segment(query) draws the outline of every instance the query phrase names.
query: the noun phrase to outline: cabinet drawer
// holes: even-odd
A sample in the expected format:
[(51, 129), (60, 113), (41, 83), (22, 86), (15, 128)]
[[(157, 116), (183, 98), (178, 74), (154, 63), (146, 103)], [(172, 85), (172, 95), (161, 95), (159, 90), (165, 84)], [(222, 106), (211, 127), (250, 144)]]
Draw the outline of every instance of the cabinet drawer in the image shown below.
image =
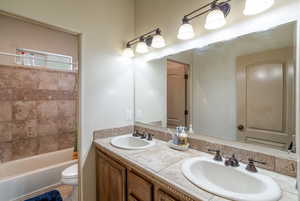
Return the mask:
[(127, 180), (128, 195), (128, 199), (131, 201), (152, 201), (153, 199), (153, 185), (149, 182), (147, 181), (143, 178), (139, 176), (135, 173), (130, 171), (128, 171)]

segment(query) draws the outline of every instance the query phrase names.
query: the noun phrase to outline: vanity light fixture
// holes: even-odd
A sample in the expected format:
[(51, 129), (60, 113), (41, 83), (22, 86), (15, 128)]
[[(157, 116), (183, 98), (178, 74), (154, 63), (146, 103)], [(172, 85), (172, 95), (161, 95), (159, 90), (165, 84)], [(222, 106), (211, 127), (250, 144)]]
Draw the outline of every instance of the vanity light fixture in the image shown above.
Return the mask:
[(132, 57), (134, 56), (134, 52), (132, 48), (133, 45), (136, 45), (135, 51), (138, 53), (146, 53), (149, 51), (149, 47), (157, 48), (161, 48), (165, 46), (165, 41), (162, 35), (161, 36), (161, 31), (158, 27), (157, 29), (155, 29), (132, 40), (128, 42), (127, 41), (126, 47), (123, 52), (123, 56), (128, 57)]
[(127, 43), (126, 47), (123, 52), (123, 56), (126, 57), (130, 58), (134, 57), (134, 53), (130, 45), (128, 44)]
[(274, 0), (246, 0), (245, 7), (244, 12), (243, 10), (244, 15), (254, 15), (262, 12), (270, 8), (271, 8), (274, 3)]
[(136, 46), (136, 52), (141, 53), (147, 53), (149, 51), (148, 48), (148, 47), (143, 36), (141, 37), (140, 37), (139, 41)]
[(153, 37), (151, 45), (151, 47), (156, 48), (161, 48), (165, 46), (166, 45), (165, 42), (164, 38), (162, 37), (160, 29), (156, 29), (156, 33)]
[(190, 39), (194, 37), (194, 31), (192, 26), (190, 23), (190, 21), (198, 17), (208, 13), (206, 20), (205, 27), (205, 28), (210, 30), (219, 28), (225, 25), (226, 23), (225, 17), (229, 14), (231, 8), (229, 2), (232, 0), (228, 0), (220, 2), (220, 0), (215, 0), (199, 8), (184, 16), (182, 20), (182, 24), (180, 28), (179, 29), (177, 37), (178, 39), (185, 40)]

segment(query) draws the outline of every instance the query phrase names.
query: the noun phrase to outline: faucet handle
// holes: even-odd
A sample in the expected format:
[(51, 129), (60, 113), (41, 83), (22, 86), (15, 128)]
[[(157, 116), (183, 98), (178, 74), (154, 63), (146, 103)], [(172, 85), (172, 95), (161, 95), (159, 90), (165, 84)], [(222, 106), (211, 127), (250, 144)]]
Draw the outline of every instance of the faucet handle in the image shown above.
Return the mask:
[(153, 134), (148, 133), (147, 138), (148, 141), (152, 141), (153, 137)]
[(248, 165), (246, 166), (246, 170), (247, 170), (251, 172), (258, 172), (256, 167), (254, 163), (257, 163), (265, 165), (266, 163), (267, 162), (258, 161), (251, 158), (249, 158), (248, 161)]
[(215, 152), (216, 153), (214, 157), (214, 160), (217, 161), (223, 161), (223, 158), (222, 158), (220, 150), (208, 149), (209, 152)]
[(132, 135), (134, 137), (139, 137), (139, 135), (137, 131), (138, 130), (135, 130)]

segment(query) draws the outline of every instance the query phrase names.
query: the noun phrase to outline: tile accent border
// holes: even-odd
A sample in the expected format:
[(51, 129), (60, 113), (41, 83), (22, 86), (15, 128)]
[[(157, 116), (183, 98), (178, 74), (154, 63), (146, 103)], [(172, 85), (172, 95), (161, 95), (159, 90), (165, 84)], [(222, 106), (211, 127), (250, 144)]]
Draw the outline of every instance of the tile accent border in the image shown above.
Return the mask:
[[(229, 156), (234, 153), (240, 161), (247, 163), (249, 158), (253, 158), (256, 160), (266, 162), (267, 165), (257, 164), (257, 168), (258, 167), (279, 173), (285, 175), (289, 176), (296, 177), (297, 173), (297, 161), (290, 159), (285, 159), (278, 157), (266, 154), (235, 147), (218, 143), (213, 143), (203, 139), (198, 139), (191, 137), (189, 139), (190, 144), (190, 148), (195, 149), (199, 151), (209, 153), (207, 149), (217, 149), (221, 150), (221, 152), (226, 154), (225, 157)], [(165, 131), (159, 130), (161, 129), (156, 129), (140, 126), (135, 125), (133, 129), (139, 132), (146, 132), (154, 135), (155, 138), (165, 141), (171, 140), (171, 134)]]
[(93, 136), (93, 138), (94, 140), (104, 138), (116, 136), (122, 135), (130, 133), (133, 133), (134, 129), (134, 127), (133, 125), (130, 125), (126, 126), (114, 128), (105, 129), (94, 131)]

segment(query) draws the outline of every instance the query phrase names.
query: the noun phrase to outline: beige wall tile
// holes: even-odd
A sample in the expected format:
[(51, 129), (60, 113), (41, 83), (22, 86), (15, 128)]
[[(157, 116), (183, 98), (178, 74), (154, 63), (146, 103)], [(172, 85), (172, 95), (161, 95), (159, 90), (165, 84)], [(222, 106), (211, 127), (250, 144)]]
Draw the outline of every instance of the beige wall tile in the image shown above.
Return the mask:
[(76, 78), (76, 74), (68, 73), (61, 73), (60, 75), (59, 73), (58, 88), (60, 90), (71, 91), (75, 90)]
[(39, 137), (39, 148), (38, 152), (39, 154), (46, 153), (54, 151), (57, 151), (59, 147), (59, 143), (58, 141), (59, 135), (56, 134), (56, 135), (45, 136)]
[(58, 110), (57, 101), (38, 101), (37, 104), (37, 114), (39, 119), (54, 119), (58, 117)]
[(113, 129), (103, 129), (101, 130), (95, 131), (94, 134), (94, 139), (104, 138), (109, 137), (111, 137), (113, 133)]
[(284, 159), (276, 158), (275, 163), (275, 171), (279, 173), (291, 176), (296, 177), (297, 173), (297, 165), (296, 161), (293, 161)]
[(75, 134), (74, 132), (72, 133), (68, 133), (60, 134), (58, 137), (59, 149), (64, 149), (69, 148), (74, 146), (75, 138)]
[(37, 117), (36, 102), (34, 101), (18, 101), (13, 104), (13, 112), (14, 120), (27, 120), (36, 119)]
[(38, 79), (37, 72), (29, 69), (14, 69), (14, 73), (15, 79), (11, 80), (12, 83), (13, 81), (14, 88), (22, 88), (33, 89), (37, 89), (38, 85)]
[(12, 143), (6, 142), (0, 142), (0, 163), (2, 163), (12, 160)]
[(32, 156), (38, 154), (39, 144), (39, 142), (37, 138), (32, 138), (28, 139), (24, 139), (15, 141), (12, 142), (12, 160), (14, 160), (26, 157)]
[(37, 124), (37, 128), (38, 136), (42, 136), (53, 135), (58, 134), (59, 128), (59, 120), (57, 119), (39, 119)]
[(1, 123), (0, 121), (0, 142), (7, 142), (12, 140), (12, 124), (10, 123), (3, 122)]
[(28, 120), (26, 121), (18, 121), (13, 123), (12, 128), (12, 140), (26, 139), (29, 138), (37, 137), (37, 120)]
[(62, 101), (57, 101), (58, 107), (58, 112), (60, 117), (74, 117), (75, 115), (76, 108), (75, 105), (75, 101), (73, 100), (64, 100)]
[(58, 90), (58, 84), (59, 80), (58, 73), (43, 71), (39, 71), (37, 76), (39, 81), (38, 84), (38, 89), (56, 90)]
[(7, 121), (11, 121), (12, 119), (12, 106), (11, 102), (4, 101), (5, 102), (1, 101), (3, 102), (0, 102), (0, 122)]

